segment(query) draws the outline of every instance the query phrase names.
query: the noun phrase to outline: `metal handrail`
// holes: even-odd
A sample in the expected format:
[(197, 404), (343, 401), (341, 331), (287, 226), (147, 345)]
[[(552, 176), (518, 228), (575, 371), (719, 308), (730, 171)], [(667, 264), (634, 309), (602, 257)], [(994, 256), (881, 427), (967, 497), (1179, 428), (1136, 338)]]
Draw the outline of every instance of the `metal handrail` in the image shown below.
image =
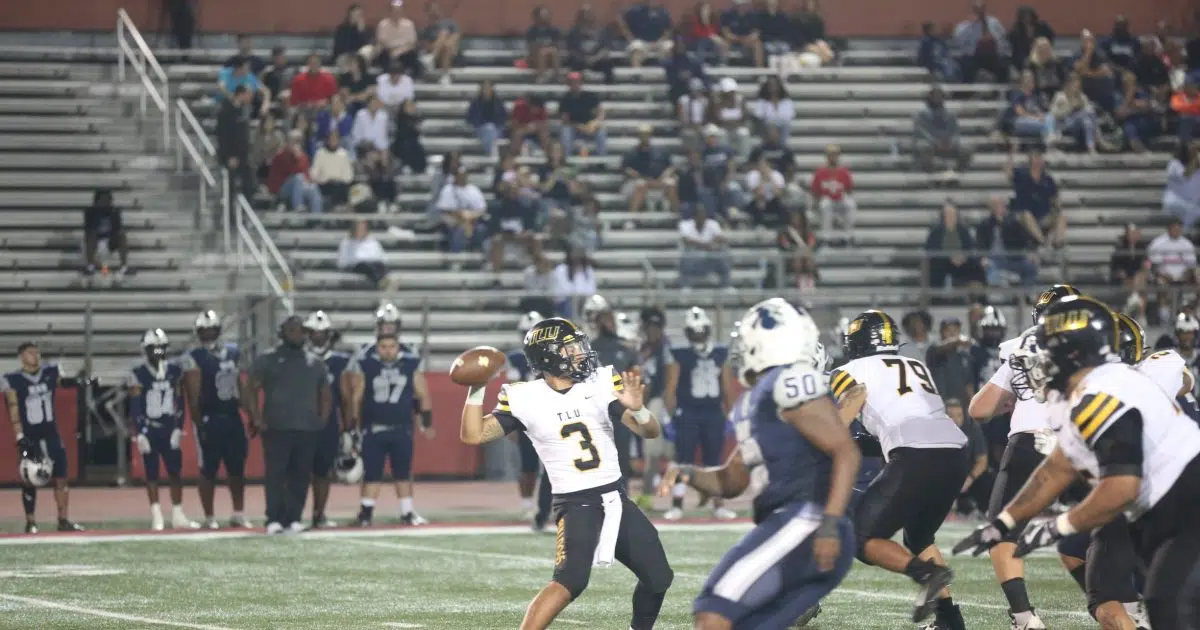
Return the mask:
[(204, 183), (213, 188), (219, 188), (221, 220), (224, 251), (228, 254), (233, 247), (232, 227), (230, 223), (230, 201), (229, 176), (227, 171), (223, 166), (218, 164), (219, 184), (209, 165), (209, 160), (216, 161), (217, 151), (199, 122), (183, 99), (177, 99), (175, 105), (175, 133), (178, 139), (176, 150), (176, 166), (179, 173), (184, 169), (184, 152), (192, 159), (192, 163), (205, 180), (199, 188), (200, 206), (203, 211), (207, 211), (207, 198)]
[[(117, 13), (118, 80), (123, 83), (126, 79), (126, 64), (130, 65), (136, 72), (143, 87), (140, 96), (140, 114), (143, 120), (147, 112), (146, 100), (148, 96), (162, 115), (163, 135), (163, 151), (170, 148), (169, 96), (170, 92), (167, 75), (155, 57), (152, 51), (125, 10), (120, 8)], [(155, 78), (161, 85), (161, 89), (155, 85)], [(127, 39), (132, 39), (132, 46)]]
[[(240, 270), (243, 263), (241, 249), (244, 245), (260, 267), (268, 284), (290, 314), (294, 311), (293, 291), (295, 285), (293, 273), (287, 261), (275, 245), (267, 230), (244, 195), (239, 194), (236, 199), (235, 221), (238, 235), (238, 265)], [(275, 264), (282, 279), (277, 278), (271, 266), (271, 261)], [(256, 242), (261, 242), (262, 248)]]

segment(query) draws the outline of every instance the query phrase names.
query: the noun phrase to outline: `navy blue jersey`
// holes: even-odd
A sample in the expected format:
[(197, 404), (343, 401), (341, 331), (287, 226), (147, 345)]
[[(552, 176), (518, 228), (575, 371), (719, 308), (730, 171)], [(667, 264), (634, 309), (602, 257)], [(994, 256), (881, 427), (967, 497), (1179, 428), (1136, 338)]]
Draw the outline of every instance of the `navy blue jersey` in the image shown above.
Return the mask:
[(639, 353), (641, 371), (643, 382), (646, 388), (645, 397), (647, 401), (662, 398), (665, 392), (665, 374), (667, 366), (675, 363), (674, 353), (668, 340), (664, 337), (658, 345), (644, 344)]
[(196, 369), (201, 371), (200, 412), (203, 416), (239, 416), (240, 352), (236, 344), (224, 343), (211, 350), (204, 347), (193, 348), (179, 357), (179, 362), (184, 372)]
[(54, 399), (61, 375), (60, 366), (53, 364), (41, 366), (37, 372), (31, 373), (19, 370), (5, 374), (0, 382), (0, 391), (4, 391), (7, 398), (11, 401), (15, 398), (23, 433), (32, 436), (38, 431), (56, 431), (55, 426)]
[(351, 354), (335, 351), (330, 351), (323, 356), (327, 369), (329, 382), (331, 386), (332, 400), (329, 422), (337, 424), (341, 406), (341, 392), (338, 384), (343, 373), (351, 360)]
[(166, 361), (160, 369), (155, 369), (144, 362), (134, 367), (126, 378), (126, 388), (131, 393), (130, 404), (130, 413), (134, 421), (140, 427), (148, 423), (152, 426), (179, 426), (182, 422), (182, 400), (180, 396), (180, 384), (182, 380), (183, 370), (176, 362)]
[(506, 378), (507, 382), (523, 382), (533, 380), (540, 376), (530, 368), (528, 361), (522, 350), (516, 349), (508, 352), (506, 356), (507, 365), (506, 372)]
[(413, 384), (414, 376), (422, 371), (420, 357), (407, 346), (401, 344), (400, 353), (395, 361), (384, 363), (376, 352), (372, 351), (350, 361), (345, 370), (352, 373), (362, 373), (364, 381), (361, 416), (365, 429), (374, 426), (389, 426), (412, 425), (415, 398)]
[(728, 350), (725, 346), (717, 345), (706, 355), (689, 346), (672, 349), (675, 362), (679, 364), (679, 379), (676, 389), (676, 404), (681, 413), (722, 413), (722, 368), (728, 356)]

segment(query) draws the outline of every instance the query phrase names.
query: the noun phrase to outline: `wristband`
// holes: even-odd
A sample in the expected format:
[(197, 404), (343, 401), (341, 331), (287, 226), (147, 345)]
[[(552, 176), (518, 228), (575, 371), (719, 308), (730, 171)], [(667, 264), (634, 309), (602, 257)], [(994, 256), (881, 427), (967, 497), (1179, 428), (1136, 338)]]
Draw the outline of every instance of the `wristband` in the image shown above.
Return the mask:
[(635, 411), (630, 412), (639, 425), (643, 425), (647, 423), (653, 418), (653, 415), (645, 406)]
[(821, 522), (815, 534), (819, 538), (839, 538), (838, 525), (840, 517), (830, 514), (824, 514)]
[(25, 438), (23, 432), (19, 431), (16, 434), (16, 440), (19, 441)]
[(432, 427), (433, 418), (432, 417), (432, 410), (421, 410), (420, 413), (420, 417), (421, 425), (423, 429), (428, 429)]
[(486, 387), (469, 387), (466, 402), (467, 405), (482, 406), (486, 392)]
[(1008, 530), (1012, 530), (1013, 527), (1015, 527), (1016, 523), (1015, 519), (1006, 511), (1002, 511), (997, 517), (998, 521), (1005, 525)]
[(1058, 516), (1055, 521), (1055, 526), (1059, 533), (1064, 536), (1068, 536), (1073, 534), (1077, 531), (1075, 527), (1070, 524), (1069, 513), (1064, 513)]

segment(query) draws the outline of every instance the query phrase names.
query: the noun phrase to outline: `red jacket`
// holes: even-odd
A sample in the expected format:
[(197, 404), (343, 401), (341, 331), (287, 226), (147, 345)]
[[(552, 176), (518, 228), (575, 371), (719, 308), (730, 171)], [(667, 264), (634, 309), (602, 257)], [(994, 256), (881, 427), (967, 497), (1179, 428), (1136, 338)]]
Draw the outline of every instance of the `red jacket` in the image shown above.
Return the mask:
[(307, 71), (298, 73), (293, 79), (290, 85), (290, 104), (294, 106), (299, 105), (316, 104), (331, 98), (338, 92), (337, 82), (331, 73), (321, 70), (315, 74)]
[(286, 180), (296, 174), (302, 174), (307, 180), (310, 167), (308, 156), (301, 151), (295, 151), (285, 146), (276, 153), (269, 164), (266, 182), (268, 190), (273, 194), (278, 194)]
[(721, 29), (718, 17), (715, 14), (711, 16), (708, 24), (703, 24), (694, 12), (686, 18), (684, 33), (685, 39), (689, 45), (694, 43), (699, 40), (704, 40), (709, 39), (713, 36), (721, 34)]
[(814, 173), (810, 186), (811, 194), (817, 199), (828, 198), (834, 201), (841, 201), (846, 194), (853, 194), (853, 180), (850, 170), (843, 166), (831, 167), (823, 166)]

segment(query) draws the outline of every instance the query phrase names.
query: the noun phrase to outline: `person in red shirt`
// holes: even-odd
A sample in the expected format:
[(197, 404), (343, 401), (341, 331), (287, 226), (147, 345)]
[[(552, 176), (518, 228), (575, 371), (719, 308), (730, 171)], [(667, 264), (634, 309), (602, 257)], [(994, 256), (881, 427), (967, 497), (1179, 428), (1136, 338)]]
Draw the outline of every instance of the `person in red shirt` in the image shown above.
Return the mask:
[(309, 179), (310, 161), (302, 147), (303, 133), (299, 130), (292, 130), (288, 136), (288, 143), (277, 152), (270, 162), (266, 182), (268, 190), (282, 201), (289, 203), (289, 207), (294, 210), (306, 207), (314, 213), (320, 213), (323, 209), (323, 200), (318, 186)]
[(820, 168), (814, 173), (810, 186), (811, 203), (819, 209), (821, 216), (821, 230), (824, 238), (829, 239), (833, 232), (835, 215), (843, 230), (847, 241), (852, 241), (857, 205), (852, 196), (854, 186), (852, 174), (848, 168), (839, 164), (840, 154), (840, 147), (831, 143), (826, 148), (827, 165)]
[(544, 152), (548, 152), (549, 142), (549, 131), (548, 114), (543, 97), (532, 94), (528, 94), (515, 100), (509, 120), (510, 136), (510, 150), (520, 151), (526, 139), (532, 139)]
[(338, 92), (337, 82), (333, 75), (321, 67), (321, 57), (315, 53), (308, 56), (306, 71), (297, 74), (291, 82), (289, 103), (293, 107), (321, 107)]
[(717, 62), (719, 66), (724, 64), (729, 51), (729, 44), (723, 37), (719, 19), (713, 8), (712, 3), (708, 0), (703, 0), (697, 4), (693, 13), (687, 17), (683, 29), (683, 35), (688, 48), (705, 62)]

